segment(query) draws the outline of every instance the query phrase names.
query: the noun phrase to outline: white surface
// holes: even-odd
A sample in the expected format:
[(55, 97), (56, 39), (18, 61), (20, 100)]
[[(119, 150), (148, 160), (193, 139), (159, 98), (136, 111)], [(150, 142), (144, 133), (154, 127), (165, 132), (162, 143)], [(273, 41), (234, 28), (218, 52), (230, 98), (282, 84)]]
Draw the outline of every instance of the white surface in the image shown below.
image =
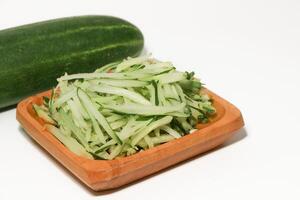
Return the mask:
[(21, 199), (70, 199), (74, 200), (81, 199), (174, 199), (228, 199), (232, 200), (249, 199), (300, 199), (300, 171), (300, 130), (299, 126), (300, 100), (299, 90), (300, 82), (300, 1), (279, 0), (225, 1), (188, 1), (132, 1), (98, 0), (32, 1), (0, 0), (0, 29), (42, 20), (66, 16), (88, 14), (108, 14), (125, 18), (140, 27), (146, 39), (146, 49), (156, 57), (165, 60), (172, 60), (180, 70), (193, 70), (206, 83), (208, 87), (240, 108), (246, 123), (245, 129), (238, 133), (239, 140), (221, 149), (197, 158), (145, 180), (113, 192), (95, 194), (90, 192), (49, 156), (24, 133), (15, 119), (15, 109), (0, 113), (0, 128), (1, 132), (0, 147), (0, 200)]

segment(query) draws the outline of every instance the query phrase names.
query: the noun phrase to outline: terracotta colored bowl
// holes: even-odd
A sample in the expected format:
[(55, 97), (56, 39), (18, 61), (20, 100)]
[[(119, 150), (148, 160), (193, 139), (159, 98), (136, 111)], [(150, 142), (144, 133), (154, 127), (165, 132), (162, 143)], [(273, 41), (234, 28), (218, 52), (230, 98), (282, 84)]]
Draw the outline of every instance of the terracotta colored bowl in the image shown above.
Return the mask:
[(42, 101), (42, 96), (50, 96), (50, 91), (45, 92), (28, 98), (19, 103), (17, 107), (17, 118), (28, 134), (35, 140), (64, 166), (69, 170), (83, 182), (92, 189), (97, 191), (116, 188), (139, 179), (199, 154), (209, 150), (223, 143), (232, 135), (235, 130), (239, 129), (244, 125), (242, 116), (239, 110), (234, 106), (225, 100), (210, 91), (205, 91), (213, 98), (217, 113), (212, 122), (196, 126), (199, 130), (183, 137), (169, 142), (139, 153), (126, 157), (118, 158), (109, 161), (101, 160), (90, 160), (76, 155), (69, 150), (49, 132), (45, 130), (43, 122), (38, 119), (32, 108), (32, 103), (40, 104)]

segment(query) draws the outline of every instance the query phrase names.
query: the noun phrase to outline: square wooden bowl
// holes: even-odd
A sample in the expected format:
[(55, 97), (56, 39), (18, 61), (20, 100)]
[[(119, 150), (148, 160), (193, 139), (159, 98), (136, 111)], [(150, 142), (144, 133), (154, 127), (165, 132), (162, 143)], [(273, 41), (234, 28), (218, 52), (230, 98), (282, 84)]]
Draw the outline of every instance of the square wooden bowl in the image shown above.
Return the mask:
[(113, 160), (92, 160), (77, 156), (69, 150), (49, 132), (45, 130), (43, 122), (38, 119), (32, 108), (32, 103), (40, 104), (42, 101), (42, 96), (50, 96), (50, 91), (44, 92), (26, 99), (19, 103), (17, 107), (17, 118), (27, 133), (64, 166), (69, 170), (84, 183), (93, 190), (98, 191), (116, 188), (139, 179), (187, 159), (214, 148), (223, 143), (232, 136), (234, 131), (240, 129), (244, 125), (242, 116), (240, 112), (235, 106), (208, 90), (205, 91), (213, 99), (214, 105), (217, 109), (217, 113), (212, 122), (205, 124), (200, 124), (197, 126), (198, 130), (190, 134), (150, 149), (127, 157), (117, 158)]

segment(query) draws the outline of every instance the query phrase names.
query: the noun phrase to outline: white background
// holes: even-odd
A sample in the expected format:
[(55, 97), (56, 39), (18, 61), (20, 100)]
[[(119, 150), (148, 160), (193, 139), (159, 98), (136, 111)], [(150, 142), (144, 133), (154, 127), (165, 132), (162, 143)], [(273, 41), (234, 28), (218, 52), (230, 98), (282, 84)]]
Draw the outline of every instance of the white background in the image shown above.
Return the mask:
[(300, 130), (299, 126), (300, 78), (300, 0), (263, 0), (241, 1), (237, 0), (219, 1), (186, 0), (182, 1), (168, 0), (163, 1), (99, 0), (62, 0), (34, 1), (0, 0), (0, 29), (43, 20), (66, 16), (90, 14), (107, 14), (124, 18), (135, 24), (143, 31), (146, 42), (146, 50), (159, 59), (172, 61), (181, 70), (192, 70), (206, 83), (207, 87), (231, 102), (241, 109), (246, 123), (245, 128), (238, 132), (235, 138), (222, 148), (191, 160), (151, 177), (114, 191), (99, 193), (93, 193), (88, 190), (56, 162), (23, 132), (15, 118), (15, 109), (0, 112), (0, 200), (21, 199), (70, 199), (74, 200), (81, 199), (176, 199), (228, 199), (232, 200), (249, 199), (300, 199)]

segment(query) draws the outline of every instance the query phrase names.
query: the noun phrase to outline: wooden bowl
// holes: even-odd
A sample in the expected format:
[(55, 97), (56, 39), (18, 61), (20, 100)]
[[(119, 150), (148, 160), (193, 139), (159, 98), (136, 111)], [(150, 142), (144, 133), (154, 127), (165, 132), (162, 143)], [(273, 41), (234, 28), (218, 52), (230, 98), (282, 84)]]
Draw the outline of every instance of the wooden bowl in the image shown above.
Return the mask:
[(42, 101), (42, 96), (50, 96), (50, 91), (44, 92), (26, 99), (19, 103), (17, 107), (17, 119), (29, 135), (35, 140), (55, 158), (65, 167), (69, 170), (84, 183), (93, 190), (98, 191), (110, 189), (119, 187), (144, 177), (199, 154), (212, 149), (223, 143), (232, 135), (234, 131), (240, 129), (244, 125), (242, 116), (240, 112), (235, 106), (208, 90), (204, 91), (211, 97), (217, 110), (217, 114), (211, 122), (207, 124), (200, 124), (197, 126), (198, 130), (193, 133), (147, 150), (135, 154), (127, 157), (117, 158), (113, 160), (91, 160), (76, 155), (70, 151), (58, 140), (49, 132), (45, 130), (43, 122), (38, 119), (32, 108), (32, 103), (40, 104)]

